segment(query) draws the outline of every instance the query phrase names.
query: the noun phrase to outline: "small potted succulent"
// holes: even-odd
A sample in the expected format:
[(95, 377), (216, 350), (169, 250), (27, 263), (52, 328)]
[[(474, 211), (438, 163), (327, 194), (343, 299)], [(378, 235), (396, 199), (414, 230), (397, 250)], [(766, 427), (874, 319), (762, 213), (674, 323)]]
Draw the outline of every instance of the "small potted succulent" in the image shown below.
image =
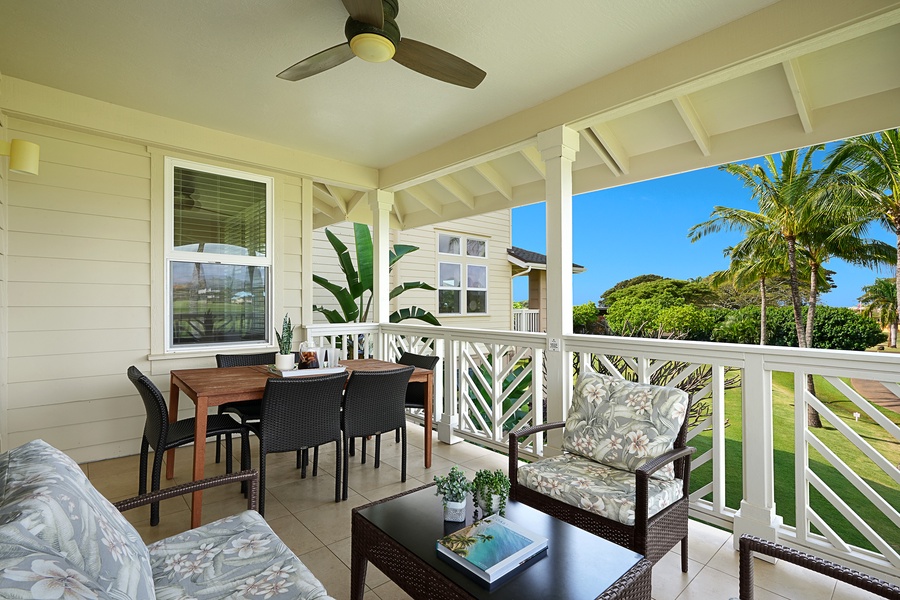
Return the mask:
[(445, 521), (458, 522), (465, 522), (467, 493), (471, 490), (471, 486), (463, 472), (455, 465), (447, 476), (435, 476), (434, 480), (436, 484), (436, 495), (442, 496)]
[(508, 476), (498, 469), (494, 471), (483, 469), (477, 472), (471, 484), (474, 503), (480, 511), (480, 518), (497, 513), (505, 517), (505, 510), (511, 484)]
[(275, 363), (276, 369), (283, 371), (295, 369), (295, 358), (292, 349), (293, 331), (291, 321), (288, 314), (285, 314), (281, 333), (275, 330), (276, 339), (279, 347), (279, 352), (275, 357)]

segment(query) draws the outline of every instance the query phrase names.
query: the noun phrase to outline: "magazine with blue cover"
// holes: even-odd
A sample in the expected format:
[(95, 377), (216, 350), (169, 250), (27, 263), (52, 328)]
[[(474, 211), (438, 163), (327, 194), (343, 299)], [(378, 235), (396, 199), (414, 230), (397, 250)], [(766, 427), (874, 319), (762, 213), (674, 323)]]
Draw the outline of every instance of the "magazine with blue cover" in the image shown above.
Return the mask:
[(498, 515), (492, 515), (438, 540), (436, 545), (439, 556), (451, 564), (471, 575), (490, 589), (497, 585), (510, 576), (546, 555), (548, 544), (547, 538), (536, 534)]

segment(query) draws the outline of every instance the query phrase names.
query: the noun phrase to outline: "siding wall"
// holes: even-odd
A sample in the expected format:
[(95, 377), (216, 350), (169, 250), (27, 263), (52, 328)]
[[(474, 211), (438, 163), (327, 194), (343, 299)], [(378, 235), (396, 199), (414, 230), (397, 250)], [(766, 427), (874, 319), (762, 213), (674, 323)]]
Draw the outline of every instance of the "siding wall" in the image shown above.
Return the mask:
[[(8, 404), (8, 370), (7, 365), (8, 345), (7, 341), (8, 333), (7, 289), (8, 269), (8, 259), (7, 255), (8, 239), (7, 225), (8, 221), (8, 161), (0, 158), (0, 452), (4, 452), (9, 449), (7, 408)], [(7, 120), (6, 116), (0, 111), (0, 140), (8, 140), (6, 124)]]
[[(507, 259), (507, 250), (511, 245), (511, 211), (503, 210), (471, 218), (449, 221), (439, 227), (431, 226), (401, 231), (392, 231), (392, 244), (400, 243), (418, 246), (419, 250), (407, 255), (394, 266), (391, 273), (391, 286), (410, 281), (423, 281), (437, 288), (437, 231), (451, 232), (488, 238), (488, 269), (489, 279), (488, 296), (489, 314), (485, 316), (442, 316), (437, 313), (437, 293), (425, 290), (412, 290), (405, 292), (392, 303), (392, 310), (415, 305), (432, 312), (445, 326), (510, 330), (511, 326), (511, 267)], [(314, 231), (314, 272), (336, 283), (345, 284), (345, 277), (341, 271), (334, 251), (326, 237), (324, 229)], [(355, 261), (355, 247), (352, 223), (345, 222), (327, 227), (349, 248)], [(314, 289), (314, 303), (337, 309), (337, 303), (329, 292), (317, 285)], [(328, 322), (322, 314), (316, 313), (314, 319), (318, 323)]]
[[(10, 448), (40, 437), (82, 462), (137, 453), (144, 420), (143, 405), (124, 372), (135, 364), (167, 395), (170, 369), (215, 366), (212, 351), (174, 357), (161, 355), (162, 332), (165, 325), (163, 310), (163, 187), (160, 165), (165, 154), (275, 177), (275, 202), (273, 291), (276, 321), (287, 311), (299, 325), (301, 302), (301, 219), (302, 179), (223, 160), (195, 155), (188, 150), (157, 150), (141, 144), (76, 130), (13, 119), (8, 134), (41, 145), (40, 176), (13, 175), (8, 184), (8, 255), (0, 255), (0, 264), (8, 264), (8, 318), (3, 319), (9, 351), (8, 407), (0, 406), (0, 420), (9, 431), (3, 442)], [(192, 416), (192, 404), (182, 400), (180, 417)], [(0, 214), (6, 215), (7, 199), (0, 191)], [(7, 240), (6, 220), (0, 220), (0, 235)], [(0, 276), (7, 279), (5, 267)]]

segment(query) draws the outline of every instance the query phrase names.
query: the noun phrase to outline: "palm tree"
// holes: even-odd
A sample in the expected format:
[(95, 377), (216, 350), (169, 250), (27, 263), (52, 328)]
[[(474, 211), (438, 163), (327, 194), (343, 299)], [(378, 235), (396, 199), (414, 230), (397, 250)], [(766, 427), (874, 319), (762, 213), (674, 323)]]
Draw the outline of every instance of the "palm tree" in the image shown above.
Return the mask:
[(862, 288), (863, 294), (858, 300), (864, 305), (863, 314), (870, 316), (877, 316), (879, 323), (882, 327), (889, 326), (890, 330), (890, 347), (897, 348), (898, 314), (898, 309), (896, 281), (889, 278), (878, 278), (875, 282)]
[(846, 139), (829, 157), (830, 162), (825, 171), (831, 173), (841, 173), (854, 172), (865, 185), (868, 193), (863, 195), (869, 212), (866, 218), (860, 220), (848, 227), (857, 231), (864, 231), (869, 223), (876, 221), (896, 234), (895, 278), (895, 298), (900, 290), (900, 129), (891, 129), (879, 133)]

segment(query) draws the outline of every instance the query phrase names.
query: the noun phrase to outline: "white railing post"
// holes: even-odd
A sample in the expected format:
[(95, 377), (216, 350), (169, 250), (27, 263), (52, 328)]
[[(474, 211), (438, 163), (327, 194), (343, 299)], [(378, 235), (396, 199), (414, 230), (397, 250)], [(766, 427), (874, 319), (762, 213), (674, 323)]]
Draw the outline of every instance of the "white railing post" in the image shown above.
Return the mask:
[(437, 427), (439, 441), (448, 444), (454, 444), (464, 440), (460, 437), (455, 435), (455, 430), (458, 426), (459, 422), (458, 412), (459, 402), (457, 401), (459, 394), (460, 383), (457, 376), (458, 370), (463, 367), (459, 354), (464, 344), (449, 338), (445, 338), (444, 357), (444, 383), (443, 396), (440, 400), (443, 404), (442, 415)]
[[(373, 306), (373, 322), (379, 324), (389, 322), (389, 307), (390, 279), (389, 275), (390, 233), (390, 214), (394, 201), (394, 194), (380, 189), (369, 191), (369, 201), (373, 216), (373, 288), (372, 292)], [(379, 334), (374, 350), (374, 358), (383, 359), (383, 345)]]
[(775, 513), (774, 486), (774, 459), (772, 389), (772, 374), (765, 366), (763, 356), (747, 354), (742, 380), (743, 486), (743, 497), (740, 507), (734, 518), (734, 546), (737, 550), (740, 534), (747, 533), (775, 541), (783, 520)]

